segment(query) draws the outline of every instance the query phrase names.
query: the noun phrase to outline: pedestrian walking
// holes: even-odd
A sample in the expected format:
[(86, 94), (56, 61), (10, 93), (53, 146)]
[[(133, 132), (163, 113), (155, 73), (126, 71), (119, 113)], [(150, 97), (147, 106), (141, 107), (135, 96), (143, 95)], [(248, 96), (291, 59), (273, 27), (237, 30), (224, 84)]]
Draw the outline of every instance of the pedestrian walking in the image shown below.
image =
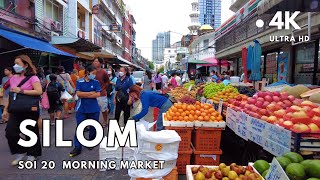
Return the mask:
[(143, 86), (145, 90), (152, 90), (152, 75), (150, 71), (146, 71), (146, 74), (144, 80), (144, 85)]
[(178, 83), (176, 79), (177, 75), (176, 73), (173, 73), (170, 81), (170, 86), (171, 84), (172, 88), (176, 88), (178, 85)]
[(162, 84), (162, 79), (159, 71), (158, 71), (154, 78), (154, 80), (156, 88), (157, 91), (161, 90)]
[[(1, 110), (3, 113), (4, 107), (8, 102), (10, 89), (10, 80), (13, 75), (13, 68), (11, 67), (6, 67), (4, 70), (5, 77), (3, 77), (1, 82), (1, 86), (3, 90), (3, 92), (1, 104)], [(8, 120), (8, 118), (4, 119), (3, 117), (0, 123), (1, 124), (6, 123)]]
[(177, 83), (177, 86), (182, 86), (182, 80), (179, 74), (180, 73), (175, 73), (175, 76), (174, 76)]
[[(65, 72), (65, 70), (63, 66), (61, 66), (58, 68), (58, 72), (57, 81), (63, 85), (65, 89), (70, 95), (74, 94), (75, 85), (74, 84), (69, 74)], [(69, 117), (68, 113), (70, 113), (69, 110), (69, 104), (68, 100), (64, 100), (64, 119), (68, 119)]]
[(116, 106), (115, 115), (115, 119), (119, 122), (121, 112), (123, 111), (124, 113), (124, 124), (126, 124), (130, 116), (130, 105), (128, 105), (129, 95), (129, 90), (133, 83), (130, 77), (130, 75), (127, 67), (121, 67), (120, 69), (119, 76), (120, 76), (117, 80), (115, 89), (115, 91), (116, 89), (114, 102)]
[(162, 89), (163, 89), (167, 88), (168, 82), (168, 78), (166, 74), (164, 74), (161, 76), (162, 80)]
[(117, 77), (116, 77), (114, 69), (113, 70), (111, 66), (108, 69), (108, 73), (110, 81), (110, 85), (109, 83), (107, 90), (108, 103), (109, 115), (112, 115), (114, 112), (114, 105), (115, 107), (114, 100), (115, 88), (117, 80)]
[[(97, 98), (101, 96), (100, 95), (101, 89), (99, 81), (95, 79), (97, 71), (95, 67), (93, 66), (88, 66), (85, 71), (85, 77), (78, 80), (77, 82), (76, 93), (79, 98), (76, 108), (76, 116), (77, 126), (83, 121), (87, 119), (92, 119), (98, 121), (99, 121), (100, 110)], [(74, 149), (70, 152), (69, 156), (74, 157), (80, 154), (82, 150), (82, 146), (78, 140), (75, 131), (74, 144)], [(91, 126), (89, 132), (89, 140), (93, 140), (96, 136), (96, 132), (95, 128)], [(90, 151), (93, 148), (89, 148)]]
[(103, 116), (103, 124), (102, 122), (103, 127), (106, 127), (108, 123), (108, 101), (107, 92), (107, 88), (110, 82), (109, 76), (107, 72), (102, 68), (103, 63), (104, 65), (104, 60), (101, 58), (95, 58), (93, 62), (93, 65), (96, 69), (96, 74), (95, 79), (100, 83), (101, 91), (101, 95), (98, 99), (98, 103), (100, 108), (100, 110)]
[(63, 109), (63, 104), (61, 100), (60, 99), (62, 90), (63, 91), (65, 91), (64, 87), (60, 84), (62, 83), (57, 82), (57, 76), (53, 74), (52, 74), (48, 77), (50, 78), (50, 82), (47, 87), (46, 90), (46, 92), (48, 97), (50, 108), (49, 106), (48, 112), (50, 116), (51, 125), (53, 125), (55, 124), (55, 120), (60, 119)]
[[(39, 108), (40, 96), (42, 93), (42, 89), (39, 78), (36, 75), (36, 69), (31, 60), (28, 56), (24, 55), (16, 56), (15, 62), (14, 69), (17, 74), (10, 78), (10, 87), (9, 102), (5, 107), (2, 116), (7, 118), (9, 109), (10, 113), (9, 120), (6, 129), (6, 136), (10, 150), (12, 154), (16, 154), (16, 159), (10, 164), (16, 165), (25, 158), (25, 154), (27, 154), (27, 160), (31, 161), (35, 160), (37, 156), (41, 156), (41, 148), (38, 125), (37, 121), (39, 117)], [(22, 121), (27, 120), (25, 119), (30, 119), (37, 122), (36, 123), (35, 127), (29, 126), (28, 129), (37, 135), (38, 139), (35, 145), (31, 147), (24, 147), (19, 145), (18, 142), (20, 138), (20, 132), (19, 127)], [(19, 107), (12, 105), (21, 101), (25, 101)]]
[(131, 105), (135, 102), (136, 102), (140, 99), (141, 104), (142, 108), (141, 112), (134, 116), (133, 117), (134, 120), (138, 121), (144, 117), (148, 113), (149, 107), (158, 108), (160, 109), (158, 116), (157, 123), (157, 131), (160, 131), (164, 129), (163, 123), (163, 119), (162, 114), (168, 111), (173, 104), (170, 100), (169, 97), (163, 94), (156, 92), (152, 91), (144, 90), (140, 87), (136, 85), (134, 85), (130, 88), (128, 104)]

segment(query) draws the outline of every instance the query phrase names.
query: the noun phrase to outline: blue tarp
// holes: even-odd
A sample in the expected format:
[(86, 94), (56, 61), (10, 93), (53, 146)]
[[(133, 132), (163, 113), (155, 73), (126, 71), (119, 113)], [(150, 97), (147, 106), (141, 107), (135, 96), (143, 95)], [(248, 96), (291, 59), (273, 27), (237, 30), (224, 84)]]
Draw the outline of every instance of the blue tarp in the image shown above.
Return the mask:
[(254, 40), (253, 54), (253, 58), (251, 62), (251, 71), (252, 71), (250, 76), (250, 80), (253, 81), (257, 81), (261, 80), (261, 70), (260, 72), (261, 57), (262, 51), (260, 43), (256, 40)]
[(18, 33), (0, 28), (0, 36), (1, 36), (17, 44), (26, 48), (28, 48), (40, 51), (51, 53), (59, 55), (67, 56), (75, 58), (77, 57), (73, 55), (60, 50), (56, 48), (52, 45), (46, 41), (35, 38), (32, 37), (27, 35), (23, 35), (22, 33)]
[(253, 48), (250, 44), (247, 50), (247, 62), (246, 60), (247, 64), (246, 63), (247, 67), (247, 71), (251, 71), (252, 69), (252, 62), (254, 57), (253, 56)]

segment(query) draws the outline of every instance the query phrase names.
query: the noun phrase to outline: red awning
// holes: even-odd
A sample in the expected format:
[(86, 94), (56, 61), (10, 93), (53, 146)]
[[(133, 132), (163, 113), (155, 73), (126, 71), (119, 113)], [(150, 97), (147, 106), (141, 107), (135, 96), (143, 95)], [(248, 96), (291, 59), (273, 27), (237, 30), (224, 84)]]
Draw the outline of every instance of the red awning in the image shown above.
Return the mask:
[(213, 66), (218, 65), (219, 65), (219, 63), (218, 59), (214, 58), (208, 58), (203, 60), (205, 61), (213, 65)]

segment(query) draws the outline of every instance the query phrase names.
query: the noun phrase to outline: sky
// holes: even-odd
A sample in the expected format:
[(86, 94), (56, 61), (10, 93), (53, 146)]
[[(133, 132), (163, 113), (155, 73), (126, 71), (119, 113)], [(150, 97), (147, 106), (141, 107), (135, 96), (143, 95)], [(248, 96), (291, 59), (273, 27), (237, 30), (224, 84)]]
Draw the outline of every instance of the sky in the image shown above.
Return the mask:
[[(182, 34), (189, 34), (188, 26), (191, 21), (189, 15), (191, 11), (191, 0), (124, 0), (128, 10), (132, 13), (137, 23), (134, 27), (136, 31), (136, 44), (137, 48), (141, 49), (142, 55), (152, 61), (152, 40), (155, 39), (158, 32), (171, 31), (178, 33), (171, 33), (171, 44), (181, 40)], [(233, 12), (229, 10), (231, 4), (231, 0), (222, 0), (222, 23), (229, 19), (233, 14)]]

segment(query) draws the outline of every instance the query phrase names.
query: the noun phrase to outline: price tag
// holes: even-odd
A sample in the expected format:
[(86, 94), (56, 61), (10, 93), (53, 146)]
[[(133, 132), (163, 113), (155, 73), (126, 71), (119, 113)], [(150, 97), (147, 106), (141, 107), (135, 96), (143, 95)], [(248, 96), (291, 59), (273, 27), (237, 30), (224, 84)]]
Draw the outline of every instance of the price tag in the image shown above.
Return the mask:
[(263, 146), (264, 142), (264, 140), (263, 135), (259, 134), (257, 134), (251, 131), (247, 131), (248, 133), (247, 132), (248, 136), (247, 135), (248, 139), (257, 144), (261, 146)]
[(232, 130), (233, 130), (236, 134), (238, 130), (237, 129), (237, 125), (236, 120), (238, 117), (238, 112), (237, 112), (232, 109), (228, 107), (226, 117), (226, 125)]
[(188, 89), (188, 91), (192, 91), (191, 90), (193, 86), (192, 84), (191, 84)]
[(218, 108), (218, 112), (221, 114), (222, 113), (222, 109), (223, 101), (224, 100), (220, 99)]
[(247, 119), (248, 115), (242, 112), (239, 113), (239, 119), (238, 117), (236, 121), (237, 125), (237, 132), (236, 134), (240, 137), (246, 140), (247, 142), (248, 138), (248, 131), (246, 126), (247, 122)]
[(247, 125), (248, 130), (256, 134), (265, 135), (267, 130), (268, 123), (259, 119), (258, 119), (248, 116)]
[(292, 134), (291, 136), (291, 131), (288, 130), (276, 125), (270, 124), (268, 124), (266, 134), (266, 138), (271, 140), (283, 146), (288, 149), (292, 148), (291, 147), (291, 140)]
[(264, 142), (262, 147), (267, 151), (276, 156), (281, 156), (286, 153), (289, 152), (290, 152), (290, 148), (287, 148), (269, 139), (266, 139), (265, 137)]
[(214, 105), (213, 101), (208, 99), (206, 102), (207, 104)]
[(268, 174), (267, 174), (265, 179), (268, 180), (290, 180), (287, 176), (286, 174), (279, 163), (276, 159), (277, 158), (274, 158), (270, 166), (270, 168)]
[(202, 104), (206, 103), (207, 99), (205, 97), (201, 97), (201, 102)]

